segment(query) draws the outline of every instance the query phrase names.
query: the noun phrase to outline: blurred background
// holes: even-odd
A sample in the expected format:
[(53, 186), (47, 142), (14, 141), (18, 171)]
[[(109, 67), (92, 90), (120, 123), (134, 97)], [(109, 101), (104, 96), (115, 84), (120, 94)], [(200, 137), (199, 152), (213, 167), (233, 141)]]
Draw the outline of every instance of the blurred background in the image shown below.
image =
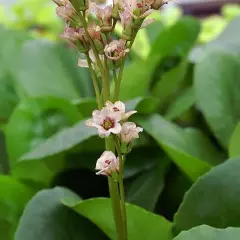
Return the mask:
[[(127, 64), (120, 98), (126, 102), (129, 109), (137, 108), (140, 115), (158, 113), (165, 118), (163, 126), (158, 132), (158, 125), (151, 135), (152, 126), (142, 134), (126, 164), (125, 181), (127, 192), (127, 201), (164, 216), (171, 221), (185, 193), (201, 173), (194, 170), (190, 175), (185, 168), (178, 165), (178, 157), (182, 159), (187, 155), (202, 159), (212, 159), (213, 154), (217, 160), (213, 165), (220, 163), (228, 156), (227, 146), (229, 138), (240, 119), (237, 98), (239, 92), (233, 87), (226, 87), (228, 83), (222, 85), (228, 96), (237, 95), (228, 102), (235, 102), (234, 124), (224, 124), (230, 128), (223, 133), (222, 121), (228, 112), (222, 109), (224, 99), (213, 99), (215, 86), (208, 86), (208, 73), (221, 78), (221, 68), (236, 86), (240, 76), (234, 73), (240, 68), (233, 57), (240, 55), (240, 0), (179, 0), (170, 2), (159, 11), (154, 13), (155, 22), (139, 33)], [(20, 161), (24, 156), (65, 129), (90, 116), (92, 111), (96, 107), (94, 93), (88, 71), (77, 67), (78, 54), (61, 40), (59, 36), (63, 29), (63, 22), (55, 15), (55, 5), (49, 0), (0, 0), (0, 175), (8, 178), (0, 178), (0, 230), (4, 229), (2, 240), (11, 240), (26, 202), (40, 189), (56, 186), (66, 186), (78, 193), (84, 199), (99, 196), (108, 196), (106, 178), (95, 176), (94, 166), (103, 149), (103, 142), (95, 136), (85, 141), (66, 139), (54, 143), (46, 152), (50, 151), (49, 155), (44, 155), (44, 150), (39, 150), (44, 156), (36, 156), (30, 161)], [(196, 83), (199, 79), (203, 84), (196, 87), (204, 92), (209, 87), (209, 102), (217, 104), (209, 111), (217, 114), (212, 119), (198, 104), (200, 95), (195, 95)], [(26, 198), (20, 187), (13, 181), (18, 181), (32, 190)], [(74, 143), (63, 151), (55, 152), (56, 147), (64, 145), (64, 141)], [(203, 70), (195, 72), (203, 58), (207, 63)], [(8, 220), (10, 228), (1, 227), (5, 216), (11, 216)], [(219, 66), (213, 51), (217, 53), (223, 64)], [(168, 154), (172, 148), (176, 151), (180, 154)], [(117, 26), (116, 35), (120, 34), (119, 26)], [(219, 79), (216, 84), (221, 83), (225, 79)], [(20, 204), (16, 203), (17, 199), (22, 199)], [(226, 108), (232, 109), (230, 103)], [(154, 132), (160, 133), (156, 138)], [(190, 131), (184, 130), (191, 127)], [(215, 129), (219, 123), (219, 129)], [(172, 140), (170, 145), (168, 139)], [(9, 210), (7, 215), (5, 209)]]

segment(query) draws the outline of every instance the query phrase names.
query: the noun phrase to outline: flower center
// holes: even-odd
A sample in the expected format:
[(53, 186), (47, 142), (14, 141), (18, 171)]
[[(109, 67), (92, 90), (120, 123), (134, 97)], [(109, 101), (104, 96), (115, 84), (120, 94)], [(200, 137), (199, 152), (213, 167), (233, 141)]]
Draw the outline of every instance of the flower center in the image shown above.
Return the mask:
[(120, 111), (119, 108), (115, 107), (113, 107), (114, 112)]
[(109, 129), (114, 127), (114, 120), (109, 117), (106, 117), (103, 122), (102, 126), (105, 130), (109, 130)]
[(105, 160), (105, 162), (108, 166), (109, 165), (111, 164), (111, 160)]

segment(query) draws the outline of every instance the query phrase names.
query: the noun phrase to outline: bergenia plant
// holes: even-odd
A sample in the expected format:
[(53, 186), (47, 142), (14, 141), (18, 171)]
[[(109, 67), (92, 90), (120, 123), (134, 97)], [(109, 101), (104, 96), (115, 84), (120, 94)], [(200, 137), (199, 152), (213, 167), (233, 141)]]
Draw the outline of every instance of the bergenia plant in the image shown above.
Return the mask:
[[(152, 22), (152, 19), (145, 20), (153, 11), (158, 9), (169, 1), (163, 0), (114, 0), (112, 4), (108, 6), (99, 6), (95, 3), (84, 0), (53, 0), (57, 5), (56, 12), (58, 16), (64, 19), (65, 23), (65, 29), (61, 37), (68, 41), (72, 45), (85, 57), (78, 60), (78, 67), (88, 67), (91, 75), (96, 97), (98, 109), (93, 111), (92, 118), (86, 121), (86, 126), (95, 128), (100, 138), (105, 138), (105, 150), (97, 161), (96, 166), (97, 174), (105, 175), (108, 179), (109, 185), (109, 191), (112, 202), (113, 214), (115, 222), (117, 235), (119, 240), (124, 240), (128, 239), (123, 179), (125, 157), (132, 149), (132, 144), (135, 138), (139, 138), (139, 133), (144, 131), (133, 122), (128, 122), (131, 115), (136, 114), (136, 111), (126, 112), (125, 104), (119, 100), (119, 95), (125, 62), (139, 30)], [(117, 21), (122, 25), (122, 33), (120, 38), (116, 39), (114, 32)], [(111, 94), (110, 87), (110, 83), (114, 81), (114, 90)]]

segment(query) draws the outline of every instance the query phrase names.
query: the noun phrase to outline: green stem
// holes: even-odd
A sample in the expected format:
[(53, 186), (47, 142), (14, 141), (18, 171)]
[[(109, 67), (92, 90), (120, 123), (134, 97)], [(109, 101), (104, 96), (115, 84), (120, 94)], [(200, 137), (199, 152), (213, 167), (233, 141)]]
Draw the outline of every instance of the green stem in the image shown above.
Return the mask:
[(88, 53), (87, 55), (86, 53), (86, 56), (89, 68), (90, 73), (92, 78), (93, 84), (95, 90), (96, 98), (99, 110), (100, 109), (102, 108), (102, 104), (101, 95), (98, 84), (96, 75), (92, 67), (92, 63), (90, 58)]
[(105, 101), (109, 99), (110, 99), (110, 92), (109, 92), (107, 87), (108, 83), (104, 81), (107, 81), (107, 68), (106, 71), (105, 71), (102, 63), (96, 48), (94, 43), (89, 33), (87, 28), (87, 24), (86, 20), (84, 16), (84, 14), (80, 13), (80, 15), (79, 15), (83, 25), (83, 27), (85, 31), (89, 41), (95, 57), (96, 59), (97, 64), (100, 70), (103, 82), (103, 89), (105, 98), (104, 99)]
[(126, 57), (125, 56), (122, 60), (122, 61), (119, 72), (118, 76), (115, 81), (115, 89), (114, 93), (113, 102), (117, 101), (119, 97), (120, 90), (122, 77), (124, 68), (125, 61)]
[(120, 147), (118, 141), (117, 136), (115, 139), (115, 144), (117, 151), (119, 159), (119, 178), (120, 196), (120, 201), (122, 213), (123, 222), (124, 226), (124, 236), (125, 236), (124, 240), (126, 240), (128, 239), (127, 224), (127, 216), (126, 211), (125, 198), (125, 194), (123, 181), (124, 165), (124, 160), (122, 156)]
[[(120, 203), (120, 198), (119, 194), (118, 183), (111, 178), (113, 177), (108, 177), (109, 191), (111, 199), (112, 205), (113, 214), (116, 228), (117, 235), (117, 239), (120, 240), (125, 240), (124, 235), (124, 228), (123, 224), (121, 208)], [(111, 152), (115, 152), (114, 142), (112, 138), (110, 137), (108, 138), (106, 138), (105, 142), (106, 146), (106, 150), (113, 151)]]

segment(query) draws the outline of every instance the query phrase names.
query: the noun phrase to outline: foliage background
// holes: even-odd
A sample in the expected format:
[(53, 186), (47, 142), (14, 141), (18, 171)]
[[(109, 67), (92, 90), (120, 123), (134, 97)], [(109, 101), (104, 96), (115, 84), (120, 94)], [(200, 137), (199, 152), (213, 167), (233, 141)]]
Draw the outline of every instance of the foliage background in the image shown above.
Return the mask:
[[(156, 22), (140, 32), (136, 41), (125, 71), (121, 93), (121, 99), (126, 102), (129, 109), (137, 109), (139, 113), (135, 120), (145, 130), (126, 162), (125, 181), (127, 194), (129, 223), (129, 239), (170, 239), (182, 232), (176, 239), (189, 235), (203, 232), (221, 234), (239, 234), (238, 228), (230, 229), (223, 233), (207, 226), (195, 227), (204, 224), (217, 228), (239, 227), (240, 188), (238, 183), (239, 163), (239, 112), (240, 44), (239, 39), (240, 9), (235, 5), (223, 7), (222, 16), (214, 16), (201, 20), (188, 16), (183, 16), (179, 8), (170, 9), (164, 12), (155, 14)], [(1, 172), (0, 179), (0, 224), (1, 240), (17, 239), (31, 240), (36, 239), (52, 240), (79, 239), (97, 239), (115, 239), (109, 200), (106, 179), (95, 175), (94, 166), (103, 149), (103, 141), (97, 138), (94, 131), (87, 129), (84, 124), (84, 120), (89, 117), (96, 106), (90, 78), (87, 70), (76, 67), (77, 53), (60, 41), (58, 36), (63, 27), (61, 21), (55, 17), (53, 4), (48, 1), (35, 1), (23, 0), (18, 2), (10, 9), (1, 8), (0, 13), (1, 24), (0, 31), (0, 122), (1, 126), (0, 151)], [(187, 234), (181, 231), (191, 229)]]

